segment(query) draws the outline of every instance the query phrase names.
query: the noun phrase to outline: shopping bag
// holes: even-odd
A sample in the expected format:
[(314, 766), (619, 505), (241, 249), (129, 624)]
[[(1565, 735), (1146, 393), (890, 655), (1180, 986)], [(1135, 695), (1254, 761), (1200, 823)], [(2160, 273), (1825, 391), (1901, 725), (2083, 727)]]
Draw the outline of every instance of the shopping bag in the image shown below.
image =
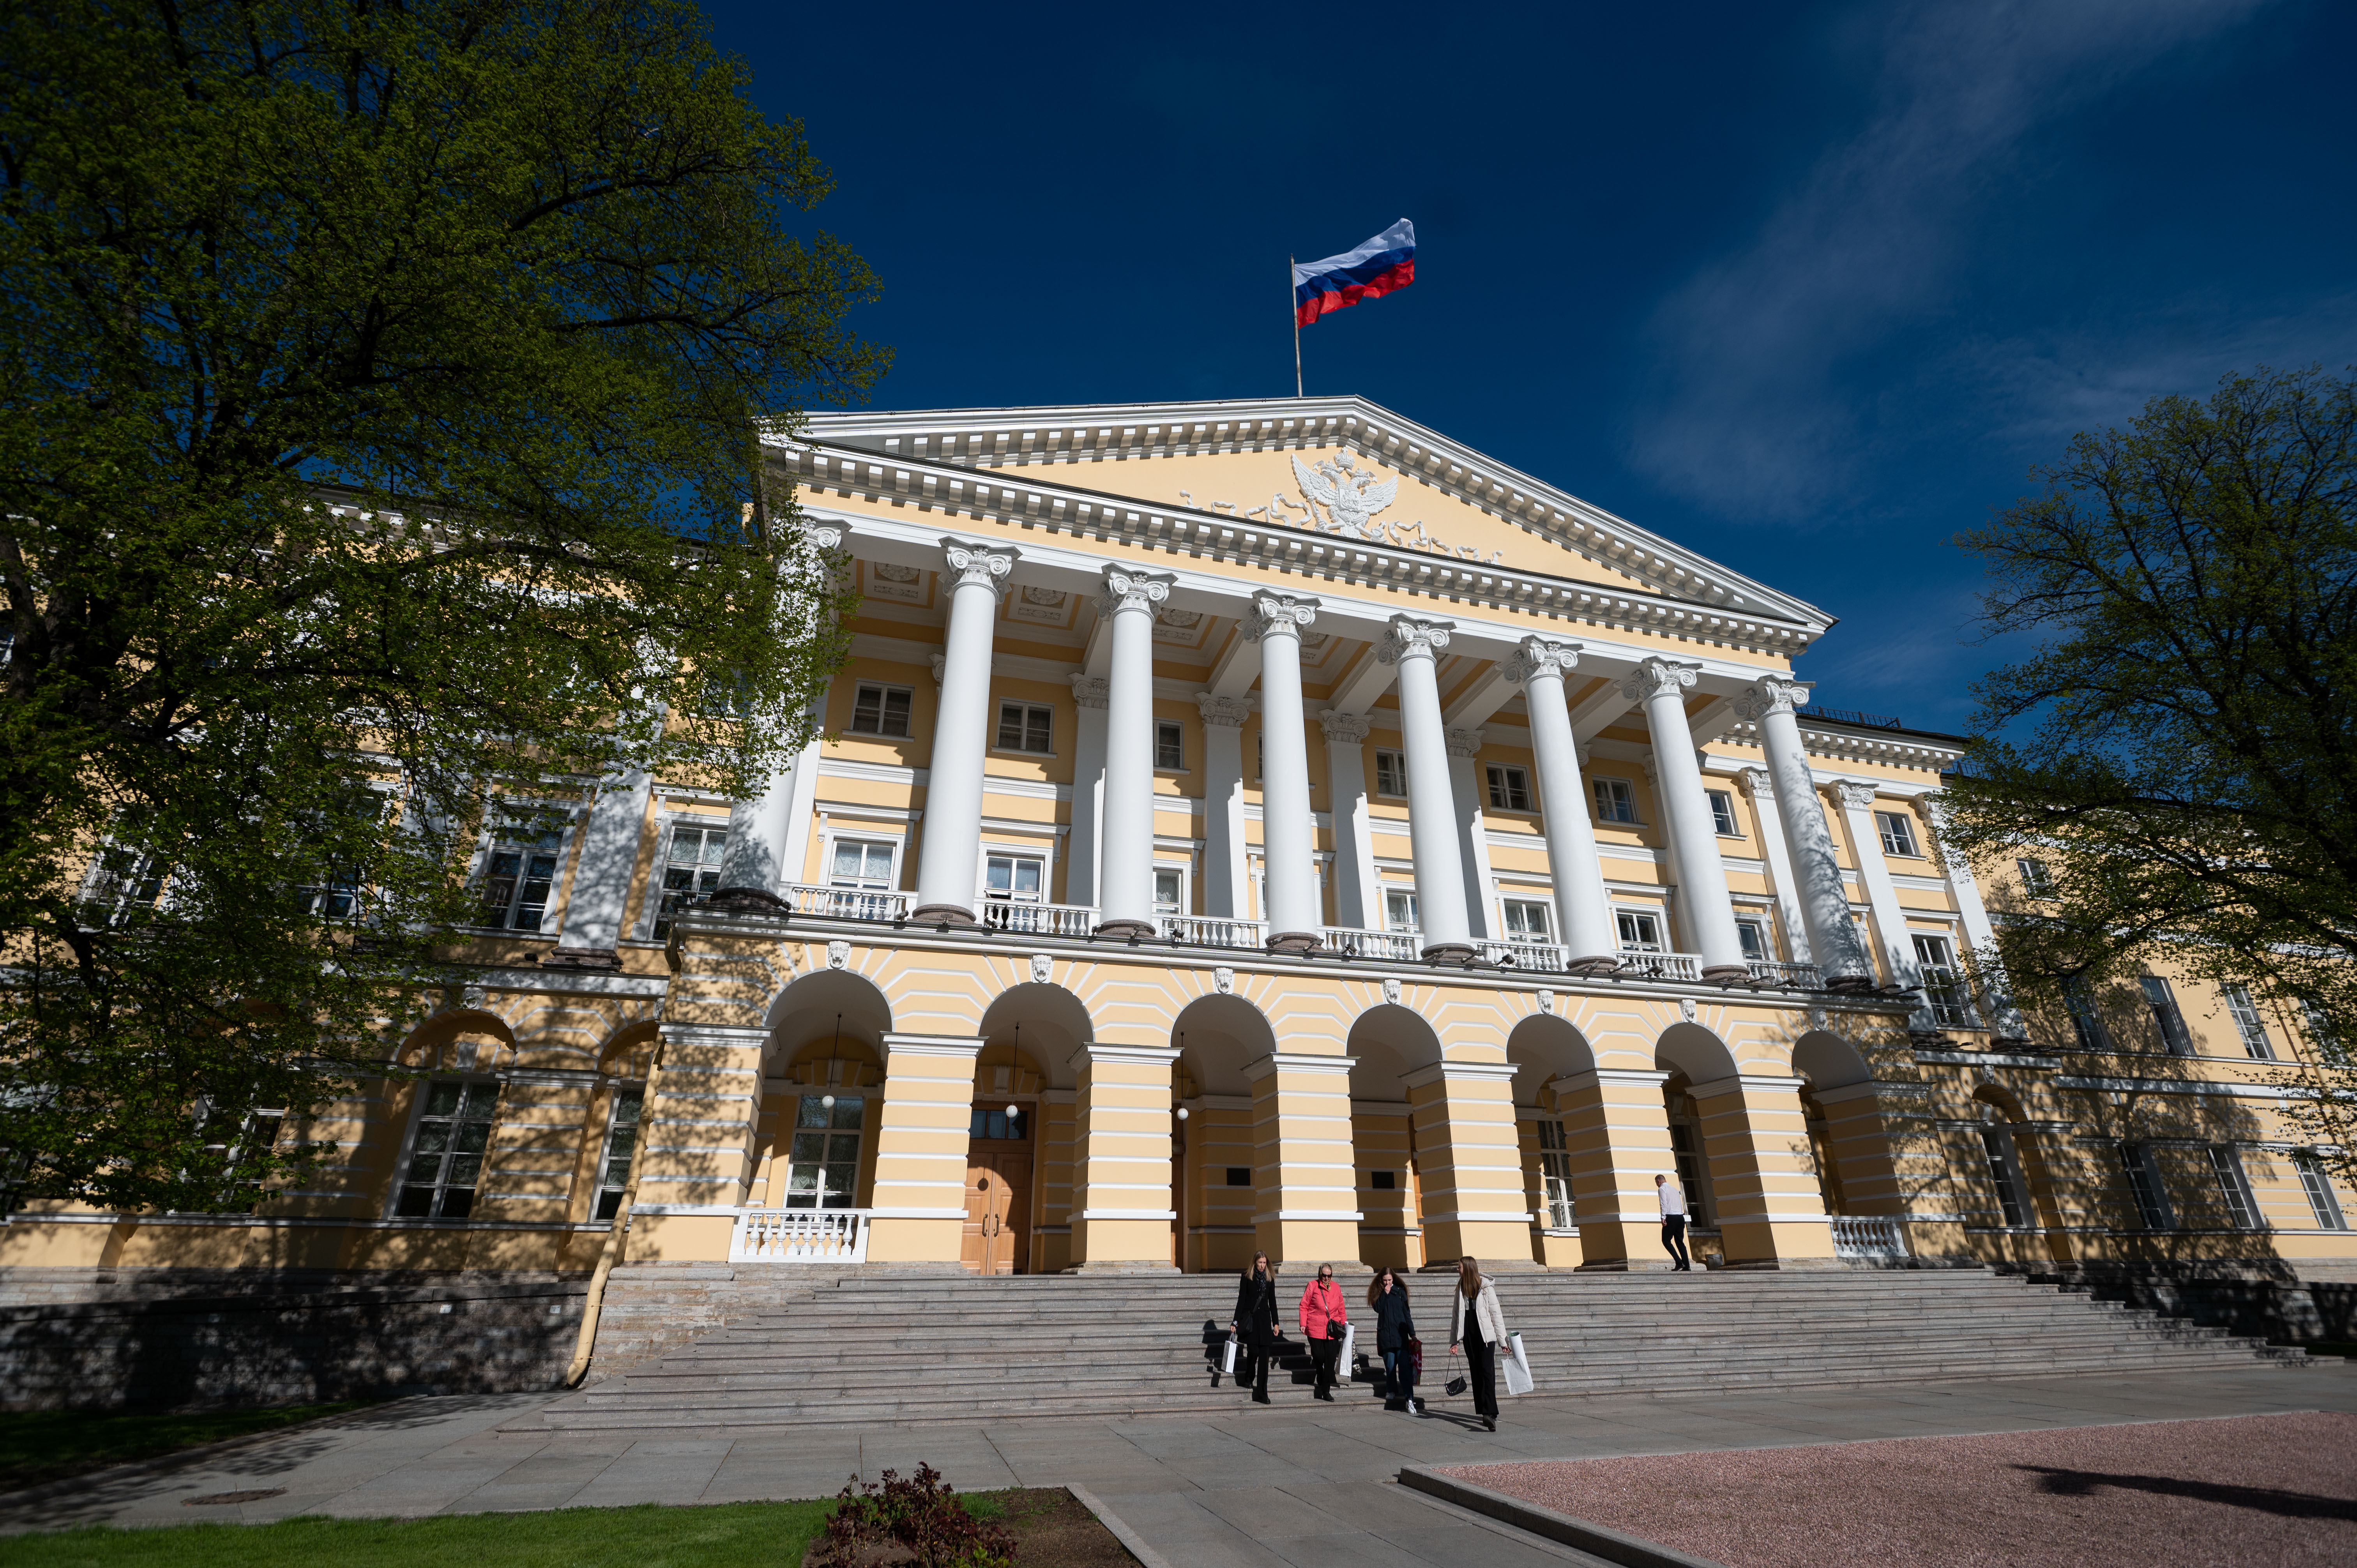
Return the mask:
[(1235, 1374), (1238, 1353), (1238, 1343), (1236, 1336), (1232, 1333), (1227, 1339), (1222, 1351), (1222, 1370), (1223, 1375), (1232, 1378)]
[(1345, 1325), (1340, 1349), (1337, 1359), (1338, 1380), (1344, 1382), (1355, 1381), (1355, 1362), (1353, 1356), (1355, 1335), (1355, 1326)]
[(1523, 1352), (1521, 1335), (1510, 1335), (1509, 1342), (1512, 1354), (1502, 1359), (1501, 1369), (1507, 1394), (1516, 1396), (1532, 1392), (1534, 1385)]

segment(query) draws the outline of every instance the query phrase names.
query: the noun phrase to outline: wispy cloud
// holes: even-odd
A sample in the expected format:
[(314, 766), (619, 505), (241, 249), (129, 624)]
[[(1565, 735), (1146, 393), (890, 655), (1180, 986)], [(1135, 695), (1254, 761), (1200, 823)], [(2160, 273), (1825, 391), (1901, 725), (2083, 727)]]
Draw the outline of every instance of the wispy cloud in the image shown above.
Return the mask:
[(1841, 495), (1866, 441), (1874, 409), (1836, 392), (1834, 375), (1842, 363), (1883, 343), (1899, 325), (1937, 308), (1963, 253), (1970, 208), (1980, 184), (2029, 132), (2149, 66), (2169, 51), (2245, 21), (2268, 0), (2078, 0), (1901, 6), (1883, 28), (1872, 111), (1858, 134), (1829, 151), (1745, 247), (1704, 269), (1663, 300), (1651, 327), (1661, 373), (1631, 430), (1631, 460), (1672, 490), (1727, 511), (1776, 519), (1804, 515)]

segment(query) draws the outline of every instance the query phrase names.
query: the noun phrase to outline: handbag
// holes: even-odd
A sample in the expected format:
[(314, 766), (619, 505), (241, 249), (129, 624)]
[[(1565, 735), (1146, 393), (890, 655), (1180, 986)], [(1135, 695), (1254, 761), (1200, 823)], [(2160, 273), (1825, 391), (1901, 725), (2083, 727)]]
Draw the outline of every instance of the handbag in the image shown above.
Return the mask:
[(1468, 1380), (1465, 1376), (1460, 1375), (1448, 1380), (1445, 1386), (1445, 1393), (1450, 1397), (1461, 1397), (1469, 1386)]

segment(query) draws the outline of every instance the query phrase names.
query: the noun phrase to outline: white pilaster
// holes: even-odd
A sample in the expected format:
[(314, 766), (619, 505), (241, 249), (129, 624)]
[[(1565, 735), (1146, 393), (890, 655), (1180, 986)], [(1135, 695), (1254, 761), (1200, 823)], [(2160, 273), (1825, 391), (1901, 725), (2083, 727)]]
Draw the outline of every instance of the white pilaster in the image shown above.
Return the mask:
[(1333, 826), (1337, 925), (1346, 929), (1378, 929), (1383, 924), (1373, 861), (1362, 746), (1371, 730), (1364, 714), (1328, 710), (1321, 712), (1320, 722), (1328, 745), (1330, 815)]
[(1076, 673), (1069, 677), (1077, 707), (1074, 774), (1071, 789), (1071, 823), (1066, 853), (1066, 903), (1096, 907), (1106, 742), (1106, 715), (1110, 684), (1104, 677)]
[(1204, 911), (1208, 917), (1249, 918), (1251, 908), (1241, 731), (1252, 710), (1249, 700), (1204, 692), (1196, 696), (1204, 728), (1202, 753), (1205, 784)]
[(1300, 636), (1315, 620), (1318, 605), (1314, 598), (1263, 593), (1254, 596), (1253, 613), (1243, 628), (1245, 636), (1260, 641), (1262, 660), (1263, 842), (1269, 947), (1282, 950), (1309, 950), (1321, 945), (1324, 921), (1317, 875), (1300, 673)]
[(1567, 705), (1565, 674), (1577, 666), (1580, 645), (1529, 637), (1504, 667), (1509, 679), (1524, 686), (1560, 940), (1574, 969), (1609, 971), (1619, 966), (1617, 934), (1604, 883)]
[(1174, 577), (1118, 565), (1106, 568), (1098, 610), (1111, 624), (1111, 656), (1098, 930), (1113, 935), (1151, 936), (1156, 929), (1153, 892), (1154, 764), (1153, 623), (1157, 608), (1167, 600)]
[(1623, 696), (1644, 708), (1652, 740), (1661, 802), (1678, 865), (1679, 890), (1689, 929), (1695, 932), (1705, 979), (1748, 977), (1708, 802), (1704, 789), (1684, 703), (1684, 693), (1698, 679), (1699, 667), (1649, 657), (1622, 683)]
[(940, 704), (931, 760), (913, 919), (972, 925), (980, 839), (985, 758), (991, 724), (991, 674), (996, 616), (1018, 553), (1006, 546), (944, 538), (944, 577), (952, 585)]
[(1437, 682), (1436, 654), (1448, 644), (1452, 624), (1394, 615), (1377, 655), (1383, 663), (1395, 666), (1410, 797), (1410, 834), (1426, 956), (1456, 961), (1469, 958), (1473, 951), (1465, 918), (1464, 876), (1451, 793), (1448, 755)]
[[(1956, 906), (1972, 955), (1974, 975), (1980, 983), (1980, 1003), (1986, 1011), (1996, 1042), (2028, 1044), (2027, 1024), (2011, 998), (2009, 983), (1998, 954), (1994, 930), (1970, 865), (1942, 843), (1939, 850), (1952, 897)], [(1926, 797), (1927, 812), (1936, 832), (1940, 829), (1940, 796)]]
[(1889, 983), (1905, 988), (1919, 985), (1921, 978), (1907, 926), (1884, 855), (1878, 826), (1871, 814), (1877, 793), (1872, 783), (1845, 780), (1834, 784), (1835, 797), (1844, 811), (1846, 826), (1855, 850)]
[(1737, 698), (1737, 714), (1756, 724), (1774, 781), (1774, 796), (1791, 858), (1812, 958), (1828, 986), (1836, 991), (1873, 987), (1874, 969), (1853, 922), (1839, 864), (1794, 714), (1794, 705), (1807, 701), (1809, 683), (1770, 676), (1756, 682)]
[(1478, 938), (1494, 940), (1502, 935), (1493, 898), (1493, 872), (1489, 855), (1483, 804), (1487, 797), (1477, 759), (1485, 741), (1485, 732), (1477, 727), (1447, 729), (1444, 733), (1450, 761), (1450, 783), (1464, 882), (1462, 894), (1469, 931)]
[(731, 802), (727, 839), (715, 898), (782, 907), (778, 891), (801, 868), (786, 865), (787, 847), (791, 835), (798, 760), (791, 760), (770, 776), (762, 794), (754, 800)]
[(1771, 771), (1763, 766), (1742, 768), (1739, 775), (1753, 803), (1781, 930), (1792, 962), (1813, 962), (1806, 923), (1797, 892), (1792, 865), (1777, 806)]
[(645, 768), (630, 768), (603, 780), (590, 808), (555, 949), (543, 959), (544, 967), (619, 968), (618, 946), (630, 886), (645, 837), (651, 777)]

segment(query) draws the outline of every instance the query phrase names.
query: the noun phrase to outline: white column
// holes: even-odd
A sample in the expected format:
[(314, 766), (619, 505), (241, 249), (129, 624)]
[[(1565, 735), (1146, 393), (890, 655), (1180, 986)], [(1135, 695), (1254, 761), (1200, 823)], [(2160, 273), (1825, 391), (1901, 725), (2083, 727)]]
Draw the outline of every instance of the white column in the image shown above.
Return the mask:
[(1844, 811), (1846, 825), (1855, 851), (1889, 983), (1900, 987), (1916, 987), (1921, 978), (1908, 929), (1884, 856), (1878, 826), (1871, 815), (1877, 791), (1871, 783), (1842, 779), (1833, 786)]
[(1622, 695), (1644, 708), (1652, 738), (1660, 801), (1677, 863), (1680, 895), (1687, 924), (1695, 934), (1705, 979), (1748, 978), (1749, 972), (1743, 956), (1717, 841), (1715, 823), (1703, 784), (1684, 701), (1684, 692), (1697, 682), (1699, 667), (1649, 657), (1622, 683)]
[(1791, 856), (1812, 958), (1829, 989), (1872, 989), (1874, 969), (1850, 916), (1847, 892), (1793, 711), (1796, 703), (1807, 702), (1810, 684), (1781, 677), (1767, 677), (1749, 687), (1736, 701), (1738, 716), (1756, 724), (1775, 786), (1774, 794)]
[[(1970, 865), (1942, 843), (1939, 852), (1951, 894), (1971, 950), (1974, 974), (1980, 983), (1980, 1002), (1987, 1014), (1996, 1044), (2028, 1044), (2027, 1025), (2011, 997), (2009, 983), (1998, 953), (1995, 934)], [(1940, 798), (1934, 794), (1923, 801), (1935, 832), (1940, 831)]]
[(1481, 806), (1488, 797), (1477, 761), (1486, 737), (1482, 728), (1447, 729), (1445, 739), (1450, 760), (1450, 780), (1464, 883), (1462, 893), (1469, 932), (1478, 940), (1496, 940), (1502, 935), (1493, 896), (1493, 873), (1488, 852), (1485, 816)]
[(769, 777), (764, 792), (755, 800), (732, 801), (721, 870), (714, 897), (716, 902), (761, 908), (784, 908), (778, 890), (791, 877), (785, 865), (786, 845), (791, 832), (796, 766), (791, 761)]
[(1244, 781), (1242, 768), (1241, 730), (1251, 713), (1251, 703), (1245, 699), (1200, 692), (1196, 697), (1204, 727), (1203, 759), (1205, 781), (1204, 912), (1209, 916), (1230, 918), (1249, 918), (1251, 903), (1245, 821)]
[(996, 617), (1017, 553), (1007, 546), (944, 539), (945, 577), (952, 585), (940, 704), (931, 760), (913, 920), (973, 925), (987, 744), (990, 733), (991, 678)]
[(1329, 710), (1322, 711), (1319, 720), (1328, 744), (1330, 815), (1333, 826), (1337, 926), (1346, 929), (1374, 929), (1383, 926), (1372, 854), (1362, 746), (1371, 730), (1365, 715)]
[(1156, 929), (1153, 892), (1154, 768), (1153, 623), (1157, 607), (1167, 599), (1175, 577), (1114, 565), (1104, 570), (1105, 586), (1098, 600), (1100, 614), (1111, 621), (1111, 655), (1098, 931), (1115, 936), (1152, 936)]
[(1437, 681), (1436, 654), (1447, 646), (1452, 624), (1394, 615), (1377, 655), (1383, 662), (1395, 666), (1410, 800), (1410, 835), (1425, 956), (1460, 962), (1474, 954), (1465, 917), (1463, 870), (1449, 782), (1449, 763)]
[(1318, 881), (1300, 673), (1300, 636), (1313, 623), (1318, 604), (1312, 598), (1263, 593), (1254, 596), (1253, 614), (1243, 628), (1244, 635), (1259, 641), (1262, 660), (1263, 843), (1269, 948), (1286, 951), (1310, 951), (1322, 945), (1322, 904)]
[(1781, 928), (1792, 962), (1813, 962), (1808, 932), (1798, 895), (1792, 862), (1776, 803), (1772, 773), (1765, 767), (1743, 768), (1739, 775), (1752, 801)]
[(651, 775), (643, 768), (629, 768), (603, 781), (590, 807), (555, 948), (542, 959), (543, 967), (619, 969), (618, 945), (629, 889), (644, 843), (651, 790)]
[(1504, 667), (1508, 678), (1524, 687), (1560, 940), (1573, 969), (1607, 972), (1619, 967), (1617, 933), (1600, 869), (1587, 798), (1568, 714), (1565, 673), (1576, 667), (1581, 645), (1529, 637)]
[(1066, 849), (1066, 902), (1092, 908), (1097, 903), (1097, 874), (1099, 865), (1109, 682), (1103, 677), (1077, 673), (1069, 677), (1077, 707), (1077, 731), (1071, 799), (1071, 823)]

